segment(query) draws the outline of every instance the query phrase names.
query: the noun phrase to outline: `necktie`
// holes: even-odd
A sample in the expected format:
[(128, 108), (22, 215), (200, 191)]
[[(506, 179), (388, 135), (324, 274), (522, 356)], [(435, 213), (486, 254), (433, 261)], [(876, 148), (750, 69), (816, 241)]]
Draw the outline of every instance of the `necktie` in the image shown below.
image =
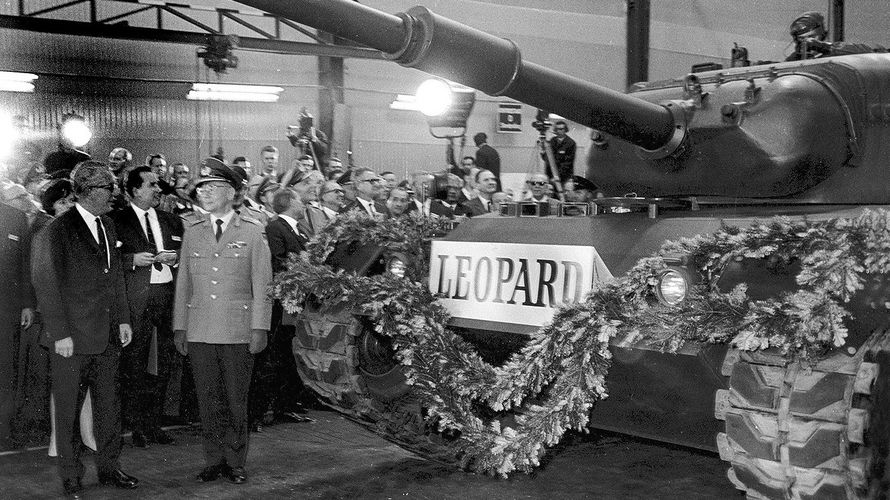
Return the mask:
[[(157, 252), (157, 248), (153, 233), (148, 212), (145, 212), (145, 223), (147, 240), (152, 249), (153, 252)], [(162, 263), (156, 262), (152, 265), (156, 270), (161, 271), (162, 269)]]
[(215, 221), (217, 226), (215, 235), (218, 242), (221, 239), (223, 231), (222, 226), (223, 226), (223, 222), (220, 218)]
[(101, 255), (105, 256), (108, 261), (105, 232), (100, 218), (96, 217), (97, 234), (97, 238), (99, 243), (100, 251)]

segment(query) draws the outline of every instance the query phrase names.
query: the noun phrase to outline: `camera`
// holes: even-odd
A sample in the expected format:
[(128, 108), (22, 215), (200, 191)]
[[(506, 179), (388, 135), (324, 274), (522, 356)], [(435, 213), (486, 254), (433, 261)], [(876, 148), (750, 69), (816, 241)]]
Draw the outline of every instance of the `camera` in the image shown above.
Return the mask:
[(542, 135), (549, 129), (552, 124), (549, 120), (549, 113), (542, 109), (538, 109), (535, 119), (535, 121), (530, 125)]
[(300, 112), (299, 125), (288, 125), (288, 136), (302, 142), (307, 142), (311, 141), (311, 132), (314, 125), (314, 118), (304, 109)]

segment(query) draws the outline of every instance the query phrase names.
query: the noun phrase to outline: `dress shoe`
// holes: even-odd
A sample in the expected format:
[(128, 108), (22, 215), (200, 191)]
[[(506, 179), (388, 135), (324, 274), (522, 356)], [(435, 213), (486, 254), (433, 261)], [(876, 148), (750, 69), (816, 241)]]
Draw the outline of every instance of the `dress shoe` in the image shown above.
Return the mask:
[(244, 469), (241, 467), (234, 467), (234, 468), (226, 466), (222, 472), (225, 477), (231, 482), (235, 484), (242, 484), (246, 482), (247, 478)]
[(198, 474), (196, 478), (198, 482), (210, 482), (216, 480), (221, 474), (222, 470), (224, 466), (220, 464), (206, 467)]
[(65, 479), (63, 482), (63, 487), (64, 493), (66, 498), (73, 500), (82, 498), (83, 490), (80, 477), (73, 479)]
[(149, 448), (148, 440), (145, 434), (139, 431), (133, 431), (131, 439), (133, 447), (142, 448)]
[(170, 445), (175, 444), (175, 439), (163, 430), (162, 429), (158, 429), (153, 432), (147, 436), (150, 442), (159, 444), (164, 445)]
[(99, 482), (103, 485), (111, 485), (123, 489), (134, 489), (138, 486), (139, 480), (136, 478), (125, 473), (119, 469), (110, 471), (100, 472), (98, 475)]

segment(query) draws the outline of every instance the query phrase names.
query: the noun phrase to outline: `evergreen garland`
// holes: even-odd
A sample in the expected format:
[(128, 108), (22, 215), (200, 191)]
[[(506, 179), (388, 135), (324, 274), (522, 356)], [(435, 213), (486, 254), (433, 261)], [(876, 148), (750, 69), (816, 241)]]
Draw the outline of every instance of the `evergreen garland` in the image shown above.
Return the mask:
[[(310, 293), (328, 304), (340, 304), (371, 318), (378, 332), (391, 338), (396, 354), (424, 407), (442, 430), (459, 431), (459, 437), (452, 445), (466, 468), (505, 477), (513, 471), (530, 472), (548, 447), (557, 443), (568, 429), (585, 430), (593, 403), (607, 397), (606, 378), (611, 363), (610, 342), (628, 345), (643, 342), (674, 353), (687, 342), (730, 343), (734, 348), (749, 351), (772, 348), (793, 359), (816, 360), (831, 349), (844, 345), (848, 333), (843, 321), (850, 315), (844, 304), (871, 279), (890, 272), (890, 214), (882, 211), (866, 211), (856, 219), (800, 220), (779, 217), (744, 228), (725, 227), (713, 234), (667, 242), (655, 255), (640, 260), (625, 276), (596, 285), (584, 300), (558, 309), (551, 322), (534, 334), (523, 349), (498, 368), (486, 363), (466, 341), (447, 329), (449, 316), (427, 288), (428, 257), (423, 243), (443, 230), (439, 222), (420, 217), (376, 220), (359, 211), (342, 215), (312, 240), (307, 251), (292, 261), (290, 269), (277, 277), (270, 292), (290, 313), (298, 313)], [(765, 300), (751, 300), (744, 284), (722, 291), (716, 285), (728, 263), (746, 258), (761, 259), (778, 266), (796, 263), (801, 268), (795, 277), (799, 288)], [(365, 277), (333, 269), (324, 263), (337, 243), (376, 244), (405, 254), (413, 263), (404, 279), (388, 273)], [(655, 301), (654, 289), (670, 255), (683, 255), (699, 276), (683, 303), (669, 308)], [(498, 418), (484, 417), (479, 406), (513, 417), (513, 423), (504, 426)]]

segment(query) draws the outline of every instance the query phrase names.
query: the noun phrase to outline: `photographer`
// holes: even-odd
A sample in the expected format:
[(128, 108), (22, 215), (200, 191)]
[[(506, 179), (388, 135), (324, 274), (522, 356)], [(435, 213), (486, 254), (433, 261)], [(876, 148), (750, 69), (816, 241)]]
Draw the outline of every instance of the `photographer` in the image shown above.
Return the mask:
[(316, 168), (324, 172), (325, 160), (328, 153), (328, 139), (325, 133), (315, 128), (313, 118), (304, 107), (301, 111), (299, 119), (299, 125), (288, 125), (287, 137), (292, 145), (298, 149), (298, 156), (307, 156), (312, 159)]

